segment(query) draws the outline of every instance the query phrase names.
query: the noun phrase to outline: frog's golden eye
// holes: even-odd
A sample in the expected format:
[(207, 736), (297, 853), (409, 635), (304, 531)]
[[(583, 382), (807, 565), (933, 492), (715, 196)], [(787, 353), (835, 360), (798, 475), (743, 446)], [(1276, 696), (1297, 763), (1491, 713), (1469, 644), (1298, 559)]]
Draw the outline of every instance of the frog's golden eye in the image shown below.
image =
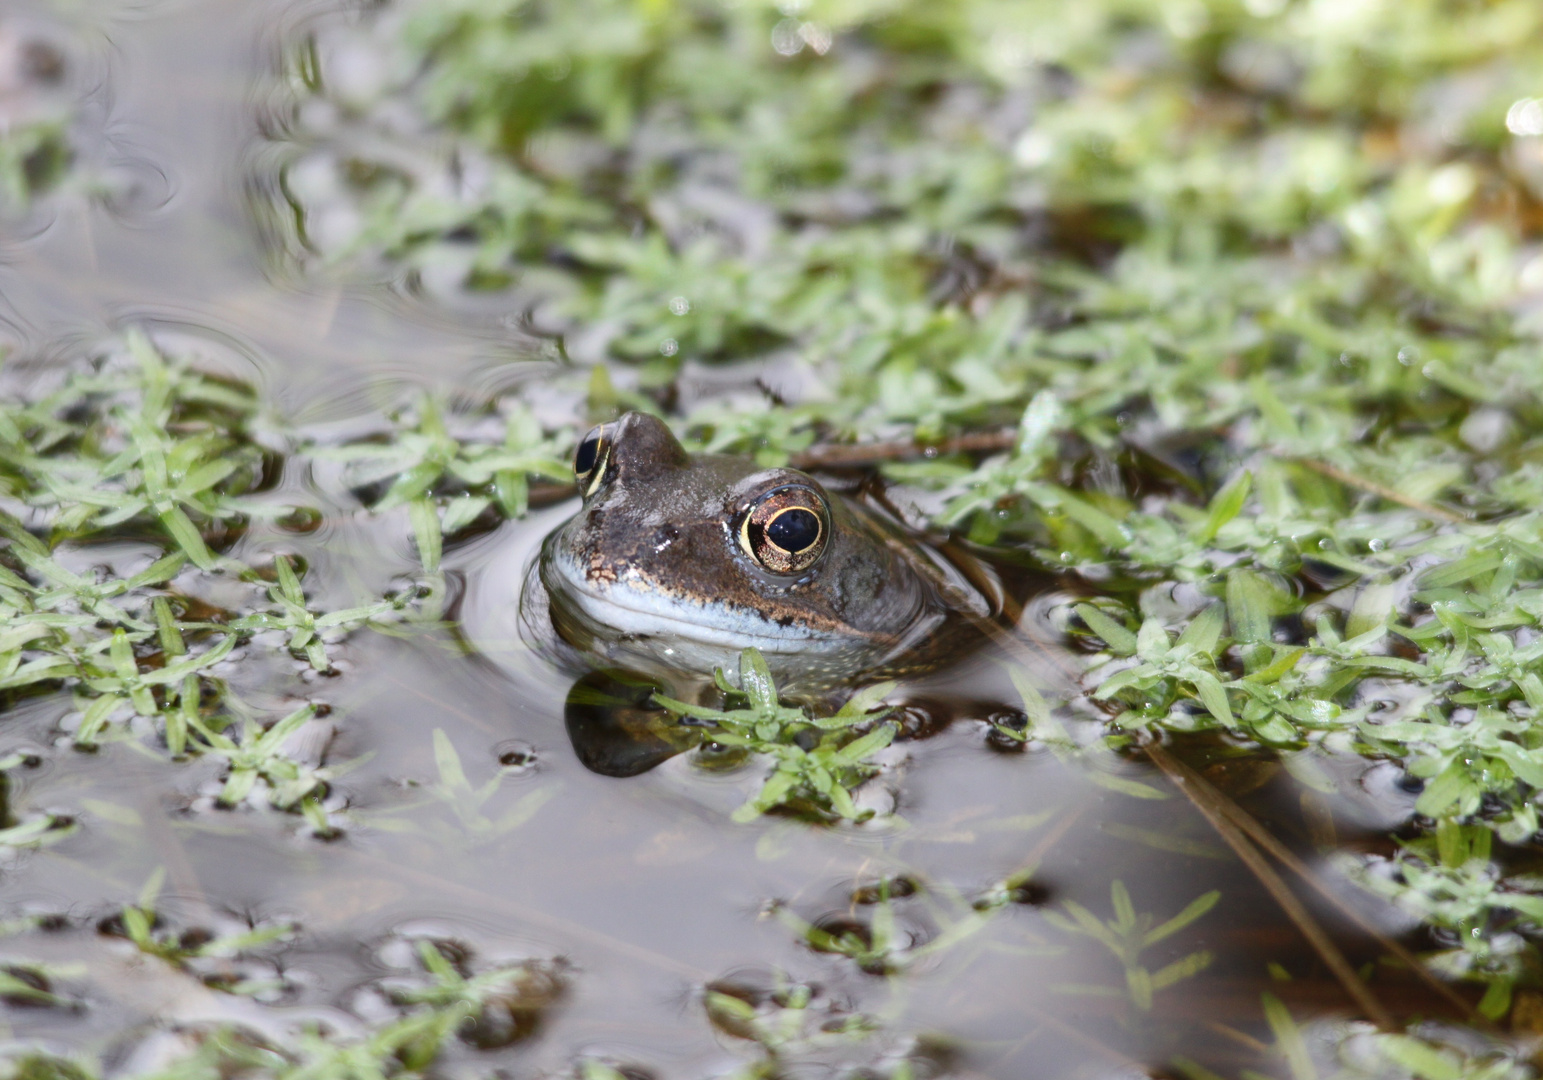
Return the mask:
[(813, 489), (799, 485), (791, 485), (773, 489), (763, 495), (744, 513), (738, 532), (741, 547), (765, 569), (778, 574), (800, 573), (814, 564), (825, 551), (829, 534), (829, 510), (822, 496)]
[(609, 425), (602, 424), (591, 429), (580, 442), (575, 452), (573, 465), (576, 483), (581, 495), (586, 498), (598, 488), (604, 476), (612, 444)]

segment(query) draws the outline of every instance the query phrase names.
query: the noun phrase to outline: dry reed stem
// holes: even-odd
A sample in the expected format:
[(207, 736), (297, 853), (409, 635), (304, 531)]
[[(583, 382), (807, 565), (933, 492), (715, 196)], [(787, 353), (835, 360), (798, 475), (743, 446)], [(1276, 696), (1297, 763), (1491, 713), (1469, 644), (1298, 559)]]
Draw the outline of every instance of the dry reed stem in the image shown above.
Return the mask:
[(1335, 944), (1244, 833), (1221, 808), (1221, 795), (1194, 772), (1185, 768), (1152, 739), (1145, 739), (1143, 745), (1150, 758), (1190, 800), (1266, 889), (1310, 944), (1364, 1014), (1384, 1031), (1397, 1031), (1399, 1026), (1358, 975)]
[(1385, 500), (1402, 505), (1434, 520), (1455, 524), (1460, 524), (1470, 520), (1464, 516), (1404, 495), (1392, 489), (1365, 478), (1356, 476), (1326, 462), (1304, 457), (1293, 457), (1293, 462), (1345, 485), (1374, 495)]

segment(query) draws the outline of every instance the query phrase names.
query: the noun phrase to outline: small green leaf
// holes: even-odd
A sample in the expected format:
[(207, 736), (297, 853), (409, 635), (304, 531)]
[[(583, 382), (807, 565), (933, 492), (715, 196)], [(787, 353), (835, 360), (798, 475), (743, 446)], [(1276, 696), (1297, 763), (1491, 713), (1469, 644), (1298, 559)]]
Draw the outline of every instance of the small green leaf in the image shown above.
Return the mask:
[(417, 499), (409, 504), (409, 514), (420, 560), (426, 573), (437, 573), (441, 562), (443, 541), (439, 516), (433, 501), (429, 499)]
[(1193, 533), (1200, 543), (1210, 543), (1224, 526), (1240, 513), (1252, 489), (1252, 474), (1245, 470), (1238, 473), (1214, 495), (1208, 507), (1207, 515), (1200, 527)]
[(1080, 603), (1074, 608), (1085, 624), (1115, 653), (1125, 656), (1133, 655), (1137, 652), (1138, 644), (1137, 636), (1094, 605), (1087, 603)]
[(1226, 727), (1237, 727), (1237, 721), (1231, 709), (1226, 692), (1217, 678), (1208, 672), (1196, 671), (1191, 677), (1199, 698), (1213, 717)]
[(1234, 569), (1228, 573), (1226, 588), (1226, 604), (1233, 635), (1238, 641), (1249, 643), (1270, 642), (1274, 609), (1274, 589), (1258, 574), (1248, 570)]
[(1292, 1080), (1319, 1080), (1319, 1076), (1301, 1032), (1284, 1004), (1277, 997), (1265, 992), (1261, 996), (1266, 1020), (1275, 1036), (1277, 1049), (1286, 1059)]
[(1198, 653), (1214, 659), (1221, 634), (1225, 624), (1225, 614), (1223, 605), (1214, 603), (1209, 605), (1191, 620), (1179, 637), (1177, 645), (1191, 647)]
[(1221, 894), (1216, 890), (1212, 890), (1195, 899), (1179, 913), (1146, 933), (1143, 938), (1143, 946), (1148, 947), (1161, 941), (1196, 921), (1210, 911), (1219, 902)]

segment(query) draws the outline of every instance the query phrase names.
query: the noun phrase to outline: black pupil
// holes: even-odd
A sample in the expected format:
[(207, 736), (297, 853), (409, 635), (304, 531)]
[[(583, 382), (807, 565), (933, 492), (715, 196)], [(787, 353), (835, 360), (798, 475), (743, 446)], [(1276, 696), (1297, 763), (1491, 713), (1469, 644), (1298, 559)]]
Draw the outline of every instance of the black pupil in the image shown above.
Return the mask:
[(583, 476), (591, 472), (596, 464), (601, 441), (599, 434), (594, 434), (585, 438), (578, 447), (575, 454), (574, 469), (579, 476)]
[(766, 534), (769, 539), (783, 549), (791, 553), (798, 553), (813, 545), (819, 537), (820, 525), (818, 517), (810, 510), (794, 508), (781, 513), (767, 527)]

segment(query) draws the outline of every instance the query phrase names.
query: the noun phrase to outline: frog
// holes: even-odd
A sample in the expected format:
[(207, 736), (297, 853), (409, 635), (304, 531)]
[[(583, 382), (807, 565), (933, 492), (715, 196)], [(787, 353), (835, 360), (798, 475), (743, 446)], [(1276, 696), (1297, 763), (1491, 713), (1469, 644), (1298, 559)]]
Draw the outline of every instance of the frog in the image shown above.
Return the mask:
[(663, 421), (645, 412), (630, 412), (590, 430), (577, 444), (572, 467), (582, 506), (547, 535), (526, 573), (520, 604), (521, 634), (537, 651), (568, 668), (623, 670), (666, 680), (710, 676), (714, 669), (737, 670), (740, 651), (753, 647), (763, 655), (781, 690), (805, 693), (935, 668), (994, 612), (991, 595), (902, 522), (851, 493), (830, 489), (811, 473), (785, 466), (765, 466), (749, 456), (688, 452)]

